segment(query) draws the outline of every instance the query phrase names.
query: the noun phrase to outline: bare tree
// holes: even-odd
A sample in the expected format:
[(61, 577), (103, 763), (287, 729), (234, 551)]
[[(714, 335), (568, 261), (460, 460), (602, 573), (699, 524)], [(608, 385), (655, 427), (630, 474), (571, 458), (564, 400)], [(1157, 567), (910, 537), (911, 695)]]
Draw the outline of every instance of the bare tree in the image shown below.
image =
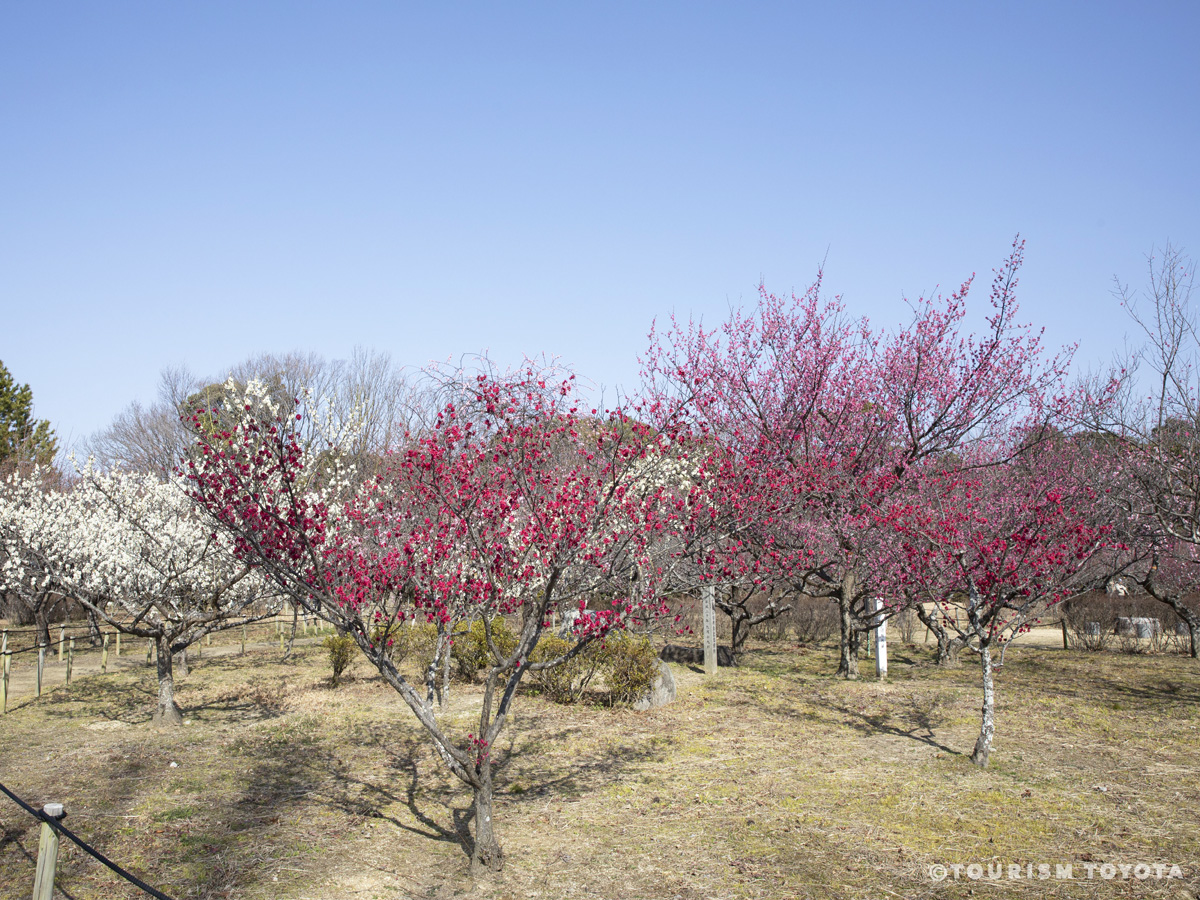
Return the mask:
[[(1088, 426), (1096, 433), (1095, 448), (1109, 488), (1105, 495), (1125, 549), (1113, 567), (1171, 610), (1189, 627), (1191, 656), (1196, 657), (1200, 615), (1183, 601), (1200, 586), (1200, 388), (1196, 364), (1200, 356), (1200, 338), (1196, 326), (1196, 312), (1190, 304), (1196, 265), (1182, 250), (1167, 243), (1163, 252), (1148, 255), (1149, 278), (1146, 289), (1135, 293), (1118, 281), (1114, 293), (1146, 337), (1146, 343), (1110, 375), (1108, 385), (1089, 384)], [(1154, 372), (1153, 393), (1146, 397), (1137, 372), (1143, 362)]]

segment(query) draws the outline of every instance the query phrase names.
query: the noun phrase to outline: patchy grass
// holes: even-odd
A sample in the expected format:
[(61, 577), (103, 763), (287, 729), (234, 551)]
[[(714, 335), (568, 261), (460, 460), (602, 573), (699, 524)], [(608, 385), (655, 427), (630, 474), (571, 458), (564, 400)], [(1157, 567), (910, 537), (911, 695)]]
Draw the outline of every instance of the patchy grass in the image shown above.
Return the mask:
[[(188, 725), (161, 732), (148, 724), (156, 692), (151, 668), (84, 677), (0, 718), (0, 780), (33, 802), (63, 801), (69, 826), (118, 861), (177, 898), (622, 898), (839, 898), (1009, 896), (1044, 897), (1196, 897), (1200, 862), (1200, 666), (1185, 657), (1090, 654), (1016, 645), (998, 679), (998, 730), (991, 769), (980, 772), (967, 761), (978, 725), (978, 672), (968, 664), (946, 671), (925, 664), (923, 650), (900, 648), (887, 683), (835, 681), (832, 649), (760, 647), (738, 668), (712, 677), (675, 666), (680, 698), (671, 706), (643, 713), (590, 705), (566, 707), (524, 695), (498, 753), (506, 759), (497, 798), (498, 829), (509, 860), (503, 873), (472, 883), (466, 874), (471, 797), (442, 771), (397, 695), (356, 661), (339, 689), (330, 689), (326, 656), (311, 640), (288, 662), (261, 646), (247, 657), (205, 656), (178, 689)], [(26, 897), (31, 889), (37, 825), (5, 799), (0, 804), (0, 898)], [(71, 898), (135, 898), (139, 893), (64, 842), (58, 882)], [(1072, 864), (1075, 880), (931, 880), (931, 865)], [(1086, 879), (1086, 865), (1178, 863), (1183, 880)], [(473, 687), (457, 687), (450, 713), (466, 725), (480, 698)]]

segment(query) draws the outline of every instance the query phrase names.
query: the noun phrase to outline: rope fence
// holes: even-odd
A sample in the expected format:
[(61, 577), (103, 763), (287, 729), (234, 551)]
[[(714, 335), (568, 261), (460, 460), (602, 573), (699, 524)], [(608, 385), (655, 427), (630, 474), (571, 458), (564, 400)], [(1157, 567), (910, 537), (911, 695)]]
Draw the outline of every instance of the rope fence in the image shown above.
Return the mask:
[(122, 878), (158, 900), (174, 900), (170, 896), (149, 885), (113, 861), (72, 832), (61, 823), (66, 814), (61, 804), (46, 804), (41, 810), (35, 809), (0, 782), (0, 790), (32, 817), (42, 822), (42, 832), (33, 892), (34, 900), (50, 899), (53, 893), (57, 862), (58, 835), (65, 836), (88, 854)]

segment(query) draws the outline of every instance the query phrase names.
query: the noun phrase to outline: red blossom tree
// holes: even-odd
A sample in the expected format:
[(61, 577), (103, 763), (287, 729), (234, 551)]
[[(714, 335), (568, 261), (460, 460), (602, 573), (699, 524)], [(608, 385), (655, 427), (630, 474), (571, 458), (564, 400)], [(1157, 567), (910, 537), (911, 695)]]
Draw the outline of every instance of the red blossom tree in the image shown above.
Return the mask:
[[(560, 665), (609, 633), (666, 612), (658, 591), (668, 562), (659, 547), (675, 531), (686, 502), (687, 486), (678, 487), (665, 441), (617, 413), (603, 416), (581, 406), (572, 379), (552, 369), (529, 369), (510, 377), (454, 372), (442, 380), (443, 406), (428, 430), (411, 436), (368, 481), (357, 485), (339, 475), (336, 454), (302, 447), (296, 437), (297, 415), (273, 416), (247, 401), (243, 421), (230, 430), (208, 437), (200, 426), (201, 451), (188, 468), (194, 496), (235, 539), (238, 552), (302, 604), (346, 632), (414, 713), (444, 764), (473, 792), (475, 828), (471, 870), (501, 868), (502, 854), (493, 823), (494, 752), (524, 673)], [(471, 733), (461, 734), (439, 715), (434, 688), (438, 657), (430, 664), (423, 693), (398, 672), (385, 647), (389, 625), (418, 616), (439, 625), (438, 655), (447, 653), (455, 624), (481, 620), (490, 652), (478, 721)], [(533, 651), (556, 610), (580, 609), (575, 642), (565, 656), (531, 663)], [(519, 620), (516, 648), (502, 648), (492, 635), (495, 615)], [(615, 598), (607, 609), (586, 611), (587, 599), (601, 592)]]
[(1094, 522), (1096, 494), (1077, 477), (1078, 450), (1068, 439), (1058, 438), (1028, 447), (993, 451), (991, 466), (975, 456), (976, 467), (932, 461), (907, 482), (903, 496), (890, 495), (888, 506), (877, 513), (879, 524), (896, 532), (889, 561), (877, 583), (890, 595), (914, 605), (933, 604), (944, 627), (956, 635), (959, 645), (978, 655), (981, 665), (983, 698), (980, 733), (970, 759), (981, 767), (987, 767), (995, 725), (995, 672), (1010, 641), (1028, 630), (1046, 610), (1080, 589), (1079, 577), (1108, 542), (1109, 527)]

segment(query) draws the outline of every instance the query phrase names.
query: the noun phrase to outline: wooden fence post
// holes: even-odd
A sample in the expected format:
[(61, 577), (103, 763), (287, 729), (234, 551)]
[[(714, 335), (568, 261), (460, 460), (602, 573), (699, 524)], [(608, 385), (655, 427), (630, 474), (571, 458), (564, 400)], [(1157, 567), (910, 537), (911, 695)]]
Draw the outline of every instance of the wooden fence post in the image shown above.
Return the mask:
[(2, 683), (0, 687), (0, 714), (6, 714), (7, 710), (7, 704), (10, 675), (11, 657), (11, 653), (5, 650), (2, 655)]
[(1069, 650), (1068, 639), (1068, 633), (1067, 624), (1064, 617), (1064, 619), (1060, 619), (1060, 623), (1062, 632), (1063, 650)]
[(60, 635), (58, 645), (58, 656), (59, 662), (63, 662), (64, 658), (65, 640), (65, 625), (60, 627)]
[(153, 639), (148, 639), (146, 657), (146, 664), (147, 666), (151, 664), (154, 645)]
[(117, 631), (115, 635), (115, 655), (119, 658), (121, 654), (121, 632)]
[(41, 645), (38, 649), (38, 654), (36, 696), (40, 699), (42, 692), (43, 673), (45, 658), (45, 646)]
[(101, 674), (107, 674), (107, 669), (109, 649), (109, 636), (107, 632), (103, 636), (102, 646), (101, 667)]
[(245, 648), (247, 633), (247, 627), (244, 622), (241, 629), (241, 655), (245, 656)]
[[(41, 833), (33, 894), (33, 900), (52, 900), (53, 895), (59, 844), (59, 836), (57, 831), (50, 823), (43, 821)], [(65, 815), (62, 804), (56, 803), (48, 803), (43, 808), (43, 814), (60, 821)]]
[(71, 638), (69, 641), (66, 664), (66, 685), (70, 684), (75, 646), (75, 639)]

